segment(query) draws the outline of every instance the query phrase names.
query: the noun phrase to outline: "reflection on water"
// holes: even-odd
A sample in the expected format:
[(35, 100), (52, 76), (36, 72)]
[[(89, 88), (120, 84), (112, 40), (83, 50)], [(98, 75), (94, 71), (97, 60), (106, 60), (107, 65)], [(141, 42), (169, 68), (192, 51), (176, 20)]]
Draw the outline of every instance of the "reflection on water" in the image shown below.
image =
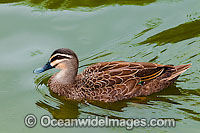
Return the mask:
[[(136, 5), (143, 6), (157, 1), (155, 0), (27, 0), (1, 0), (0, 3), (10, 3), (19, 2), (19, 4), (32, 6), (35, 7), (45, 9), (70, 10), (77, 10), (88, 11), (92, 11), (94, 8), (99, 7), (111, 5)], [(77, 8), (82, 7), (79, 9)]]
[(190, 21), (192, 21), (199, 20), (200, 18), (200, 12), (194, 12), (188, 15), (187, 16)]
[[(36, 102), (36, 105), (48, 111), (53, 117), (53, 118), (58, 119), (73, 119), (78, 118), (79, 114), (80, 114), (78, 108), (79, 110), (78, 103), (79, 102), (68, 100), (61, 100), (62, 102), (63, 103), (56, 107), (53, 107), (50, 103), (49, 105), (48, 101), (44, 100), (45, 101), (40, 101)], [(58, 99), (60, 99), (59, 97)]]
[(1, 0), (0, 3), (10, 3), (19, 2), (23, 0)]
[(139, 44), (144, 44), (151, 43), (149, 44), (157, 43), (159, 45), (163, 45), (169, 43), (175, 43), (188, 39), (192, 38), (197, 37), (200, 35), (200, 30), (196, 30), (196, 29), (200, 29), (200, 20), (195, 20), (197, 21), (194, 21), (186, 23), (179, 25), (176, 27), (168, 29), (148, 38), (144, 41)]
[(162, 20), (159, 18), (153, 18), (151, 19), (146, 21), (145, 26), (148, 28), (139, 33), (135, 35), (134, 36), (131, 40), (121, 43), (122, 44), (128, 44), (132, 42), (134, 40), (140, 37), (149, 31), (152, 30), (157, 27), (161, 24), (162, 24)]

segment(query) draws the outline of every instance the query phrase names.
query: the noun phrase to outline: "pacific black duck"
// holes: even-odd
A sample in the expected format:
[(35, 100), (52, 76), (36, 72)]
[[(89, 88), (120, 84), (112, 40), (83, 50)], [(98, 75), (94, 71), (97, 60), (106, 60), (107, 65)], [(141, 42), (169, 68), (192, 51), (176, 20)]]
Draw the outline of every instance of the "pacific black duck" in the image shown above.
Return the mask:
[(102, 62), (94, 64), (88, 67), (81, 73), (77, 75), (79, 63), (77, 55), (70, 49), (62, 48), (54, 51), (46, 65), (44, 67), (34, 70), (34, 73), (40, 73), (52, 68), (60, 69), (60, 71), (54, 74), (48, 81), (48, 85), (53, 92), (70, 99), (81, 100), (96, 100), (106, 102), (114, 102), (119, 100), (128, 99), (133, 97), (142, 96), (146, 96), (164, 89), (174, 82), (179, 76), (181, 74), (191, 67), (191, 64), (174, 66), (172, 65), (163, 65), (154, 63), (142, 62), (128, 62), (122, 61)]

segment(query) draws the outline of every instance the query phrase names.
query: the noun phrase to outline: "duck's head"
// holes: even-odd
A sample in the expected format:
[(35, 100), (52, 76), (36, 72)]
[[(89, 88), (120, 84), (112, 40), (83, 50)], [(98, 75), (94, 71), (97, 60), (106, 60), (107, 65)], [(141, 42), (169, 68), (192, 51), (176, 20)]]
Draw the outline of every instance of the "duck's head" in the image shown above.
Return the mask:
[(78, 60), (77, 56), (72, 50), (65, 48), (60, 48), (62, 49), (58, 49), (54, 51), (46, 64), (42, 67), (34, 70), (33, 73), (41, 73), (47, 70), (54, 68), (60, 69), (66, 71), (74, 71), (76, 74), (78, 70)]

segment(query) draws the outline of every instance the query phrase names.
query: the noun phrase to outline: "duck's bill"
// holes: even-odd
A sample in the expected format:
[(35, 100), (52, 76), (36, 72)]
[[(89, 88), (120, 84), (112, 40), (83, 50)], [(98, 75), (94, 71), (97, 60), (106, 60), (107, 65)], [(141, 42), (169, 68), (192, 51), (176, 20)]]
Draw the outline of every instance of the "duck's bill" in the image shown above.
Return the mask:
[(33, 70), (33, 74), (34, 73), (38, 74), (44, 72), (45, 71), (53, 68), (50, 64), (50, 62), (47, 62), (47, 64), (40, 68)]

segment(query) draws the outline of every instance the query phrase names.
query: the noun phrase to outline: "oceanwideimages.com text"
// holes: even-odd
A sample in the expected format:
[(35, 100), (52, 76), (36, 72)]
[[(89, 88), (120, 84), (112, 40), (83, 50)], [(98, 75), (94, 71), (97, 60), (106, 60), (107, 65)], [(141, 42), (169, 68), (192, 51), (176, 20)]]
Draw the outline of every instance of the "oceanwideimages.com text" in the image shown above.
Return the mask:
[(31, 128), (35, 126), (38, 122), (42, 127), (48, 128), (46, 127), (67, 127), (65, 128), (74, 127), (120, 127), (128, 129), (126, 130), (131, 130), (136, 127), (166, 127), (164, 128), (170, 127), (174, 127), (176, 126), (176, 122), (175, 119), (171, 118), (153, 118), (148, 120), (144, 118), (140, 118), (116, 119), (112, 119), (107, 117), (99, 117), (97, 116), (93, 117), (89, 116), (86, 118), (68, 119), (54, 119), (47, 115), (44, 115), (38, 120), (35, 115), (31, 114), (30, 114), (25, 117), (24, 122), (26, 126)]

